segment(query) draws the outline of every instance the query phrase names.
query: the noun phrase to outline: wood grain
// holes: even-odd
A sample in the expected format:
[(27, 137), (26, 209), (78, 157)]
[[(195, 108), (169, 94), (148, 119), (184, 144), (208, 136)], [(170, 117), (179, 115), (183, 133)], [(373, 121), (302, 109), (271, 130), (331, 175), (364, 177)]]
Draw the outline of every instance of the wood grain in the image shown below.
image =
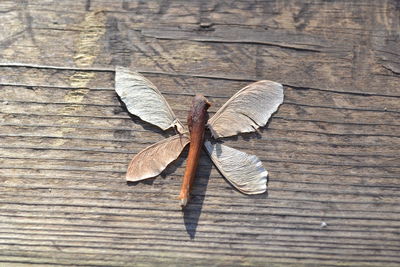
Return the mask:
[[(70, 1), (7, 1), (0, 1), (0, 88), (0, 262), (7, 266), (40, 265), (111, 266), (171, 265), (175, 266), (246, 265), (256, 266), (275, 265), (318, 266), (329, 265), (398, 266), (400, 262), (399, 152), (400, 146), (400, 36), (399, 5), (397, 0), (365, 1), (109, 1), (102, 0)], [(204, 153), (201, 157), (192, 199), (183, 214), (177, 200), (187, 152), (159, 177), (149, 182), (126, 184), (124, 177), (127, 165), (133, 156), (147, 146), (172, 135), (129, 115), (114, 91), (114, 65), (137, 68), (160, 89), (179, 118), (184, 122), (194, 93), (202, 93), (212, 102), (211, 115), (241, 88), (253, 81), (266, 79), (284, 84), (285, 100), (266, 128), (257, 133), (226, 139), (228, 145), (259, 157), (269, 173), (268, 194), (251, 197), (240, 194), (225, 181)]]

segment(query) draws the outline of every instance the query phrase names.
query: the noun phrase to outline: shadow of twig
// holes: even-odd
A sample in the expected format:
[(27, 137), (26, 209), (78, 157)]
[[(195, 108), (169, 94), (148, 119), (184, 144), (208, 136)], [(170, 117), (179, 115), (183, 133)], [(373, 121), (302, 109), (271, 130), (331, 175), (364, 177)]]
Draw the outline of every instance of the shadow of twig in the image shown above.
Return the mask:
[(188, 204), (183, 210), (183, 217), (186, 230), (192, 240), (195, 238), (197, 228), (203, 205), (205, 199), (206, 191), (211, 171), (213, 165), (210, 159), (206, 156), (204, 151), (202, 151), (202, 160), (206, 160), (207, 164), (199, 165), (196, 175), (196, 178), (193, 185), (193, 190), (191, 194), (191, 198), (188, 203)]

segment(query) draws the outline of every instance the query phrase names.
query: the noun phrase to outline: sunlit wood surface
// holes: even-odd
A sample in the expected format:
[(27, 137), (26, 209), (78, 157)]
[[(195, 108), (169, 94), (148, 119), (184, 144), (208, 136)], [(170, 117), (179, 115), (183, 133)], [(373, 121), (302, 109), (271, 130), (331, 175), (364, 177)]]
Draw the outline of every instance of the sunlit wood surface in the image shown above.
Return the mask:
[[(400, 262), (400, 119), (400, 4), (397, 0), (369, 1), (122, 1), (89, 0), (63, 1), (49, 0), (16, 1), (2, 0), (0, 4), (0, 259), (2, 266), (24, 265), (129, 266), (152, 265), (187, 266), (346, 265), (369, 266), (398, 266)], [(192, 98), (196, 92), (205, 94), (212, 103), (211, 113), (215, 112), (230, 96), (252, 81), (267, 79), (284, 84), (285, 100), (266, 128), (257, 133), (225, 140), (230, 146), (258, 156), (269, 171), (268, 194), (248, 197), (230, 187), (203, 152), (191, 202), (186, 211), (181, 213), (178, 198), (187, 152), (159, 177), (142, 183), (127, 184), (124, 178), (127, 165), (132, 157), (143, 148), (175, 133), (162, 131), (130, 115), (114, 93), (114, 65), (130, 66), (140, 71), (158, 86), (180, 119), (185, 120)]]

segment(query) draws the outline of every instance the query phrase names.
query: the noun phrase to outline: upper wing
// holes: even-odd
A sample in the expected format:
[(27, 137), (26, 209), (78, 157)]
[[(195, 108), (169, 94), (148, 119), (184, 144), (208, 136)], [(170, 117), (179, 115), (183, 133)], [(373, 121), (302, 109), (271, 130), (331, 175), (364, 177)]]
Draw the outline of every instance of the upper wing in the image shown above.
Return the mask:
[(281, 84), (271, 81), (263, 80), (251, 84), (245, 87), (238, 92), (226, 102), (208, 122), (208, 125), (214, 138), (225, 137), (235, 135), (239, 133), (251, 132), (260, 127), (265, 126), (272, 113), (276, 111), (278, 107), (283, 101), (283, 89)]
[(185, 135), (175, 135), (152, 145), (146, 148), (140, 152), (134, 157), (130, 163), (127, 171), (126, 178), (129, 181), (138, 181), (149, 178), (154, 177), (158, 175), (173, 161), (178, 158), (180, 154), (184, 148), (189, 142), (189, 137)]
[(164, 130), (174, 126), (177, 127), (178, 132), (183, 133), (184, 131), (183, 125), (179, 121), (166, 101), (154, 84), (137, 72), (128, 69), (123, 67), (116, 67), (115, 82), (115, 90), (126, 105), (128, 111), (146, 121), (159, 127)]
[(264, 193), (268, 187), (266, 186), (268, 173), (263, 167), (261, 162), (255, 155), (251, 155), (218, 143), (213, 144), (207, 140), (204, 144), (209, 155), (216, 166), (225, 178), (236, 188), (243, 193), (248, 194), (257, 194)]

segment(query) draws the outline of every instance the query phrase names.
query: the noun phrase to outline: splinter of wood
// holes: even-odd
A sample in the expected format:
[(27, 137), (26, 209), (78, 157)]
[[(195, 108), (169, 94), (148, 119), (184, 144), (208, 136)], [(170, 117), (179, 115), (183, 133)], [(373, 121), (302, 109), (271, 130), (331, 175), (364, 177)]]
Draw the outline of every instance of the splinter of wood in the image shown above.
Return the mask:
[(203, 95), (197, 94), (193, 100), (192, 107), (189, 113), (188, 118), (188, 123), (190, 135), (190, 144), (188, 158), (179, 198), (181, 201), (181, 206), (182, 208), (186, 206), (188, 201), (189, 196), (197, 169), (199, 159), (202, 146), (203, 146), (205, 129), (208, 118), (207, 110), (211, 105)]

